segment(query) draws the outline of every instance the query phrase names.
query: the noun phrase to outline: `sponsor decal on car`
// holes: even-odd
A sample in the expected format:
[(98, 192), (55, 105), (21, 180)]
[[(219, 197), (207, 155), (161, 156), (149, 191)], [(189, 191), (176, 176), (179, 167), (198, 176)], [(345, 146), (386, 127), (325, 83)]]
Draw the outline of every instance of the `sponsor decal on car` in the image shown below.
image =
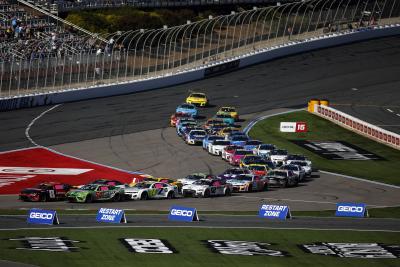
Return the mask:
[(292, 142), (306, 149), (327, 159), (334, 160), (383, 160), (383, 158), (379, 156), (344, 141), (320, 141), (298, 140), (289, 140)]
[(204, 242), (206, 242), (208, 247), (213, 251), (217, 253), (228, 255), (239, 255), (252, 256), (259, 255), (268, 256), (279, 257), (290, 256), (287, 252), (270, 249), (266, 247), (274, 244), (249, 241), (242, 241), (220, 240), (208, 240)]
[(344, 217), (368, 217), (368, 212), (366, 208), (366, 205), (362, 203), (348, 203), (340, 202), (342, 203), (337, 203), (336, 208), (335, 216)]
[(31, 224), (49, 224), (47, 225), (59, 224), (58, 216), (57, 215), (56, 211), (52, 210), (32, 209), (30, 209), (28, 215), (27, 222)]
[(400, 257), (400, 245), (390, 245), (378, 243), (338, 243), (318, 242), (310, 244), (303, 245), (299, 245), (300, 248), (306, 252), (309, 253), (321, 255), (327, 255), (336, 257), (349, 258), (381, 259), (392, 259)]
[(165, 240), (155, 239), (150, 239), (128, 238), (123, 238), (125, 239), (120, 239), (123, 244), (127, 247), (129, 251), (136, 253), (140, 253), (163, 254), (170, 254), (177, 253), (177, 251), (173, 248), (169, 242)]
[(117, 223), (127, 223), (126, 218), (124, 211), (125, 210), (118, 209), (104, 208), (100, 208), (98, 211), (96, 218), (97, 223), (98, 222)]
[(72, 252), (77, 251), (78, 247), (73, 244), (81, 242), (76, 240), (71, 240), (65, 237), (21, 237), (19, 238), (12, 238), (7, 240), (14, 241), (21, 241), (23, 246), (24, 247), (17, 247), (14, 249), (21, 250), (46, 251), (59, 252)]
[(259, 217), (263, 218), (284, 220), (291, 217), (289, 206), (279, 205), (272, 205), (264, 204), (260, 207), (259, 212)]
[(172, 206), (169, 213), (168, 219), (172, 221), (185, 221), (190, 222), (195, 221), (199, 221), (197, 210), (194, 208), (178, 206)]

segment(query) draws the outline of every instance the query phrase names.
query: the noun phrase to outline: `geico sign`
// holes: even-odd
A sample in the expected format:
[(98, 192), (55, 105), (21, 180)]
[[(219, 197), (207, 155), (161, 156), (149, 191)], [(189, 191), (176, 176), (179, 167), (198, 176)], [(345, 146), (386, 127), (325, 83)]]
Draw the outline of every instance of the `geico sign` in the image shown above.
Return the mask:
[(184, 210), (172, 209), (171, 211), (171, 215), (182, 216), (188, 217), (192, 217), (193, 216), (193, 212), (190, 210)]
[(350, 206), (339, 206), (338, 209), (338, 211), (343, 212), (349, 212), (362, 213), (364, 209), (362, 208), (364, 207)]
[(49, 220), (53, 218), (53, 214), (51, 213), (45, 213), (37, 212), (33, 212), (29, 214), (30, 218), (35, 219), (47, 219)]

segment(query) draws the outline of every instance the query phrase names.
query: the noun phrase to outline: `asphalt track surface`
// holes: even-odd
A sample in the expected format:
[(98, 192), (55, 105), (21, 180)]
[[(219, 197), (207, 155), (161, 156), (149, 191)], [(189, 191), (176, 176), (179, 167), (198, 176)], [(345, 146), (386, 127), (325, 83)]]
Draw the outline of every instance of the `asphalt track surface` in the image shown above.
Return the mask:
[[(168, 120), (177, 105), (183, 102), (189, 90), (206, 92), (211, 100), (212, 107), (200, 110), (204, 118), (212, 116), (220, 105), (232, 105), (238, 107), (243, 118), (250, 120), (261, 116), (303, 107), (310, 98), (325, 98), (337, 106), (351, 106), (355, 109), (362, 106), (369, 106), (378, 109), (390, 108), (397, 111), (399, 107), (400, 91), (400, 37), (396, 36), (301, 54), (257, 65), (220, 76), (182, 85), (134, 94), (65, 104), (59, 106), (37, 120), (29, 132), (31, 138), (37, 143), (67, 154), (100, 163), (132, 171), (141, 171), (157, 176), (182, 177), (192, 172), (207, 172), (218, 174), (229, 166), (221, 160), (208, 155), (199, 148), (186, 146), (168, 126)], [(256, 210), (261, 202), (288, 203), (295, 210), (333, 209), (336, 202), (345, 201), (363, 202), (373, 206), (394, 206), (400, 203), (399, 188), (368, 183), (336, 176), (317, 173), (311, 180), (299, 187), (251, 194), (240, 194), (231, 198), (173, 200), (205, 210)], [(3, 151), (33, 146), (25, 135), (29, 123), (51, 107), (41, 107), (0, 113), (0, 150)], [(163, 201), (120, 202), (122, 208), (167, 210), (170, 203)], [(23, 203), (15, 201), (15, 196), (1, 196), (0, 208), (22, 208), (35, 207), (37, 203)], [(53, 208), (58, 207), (71, 208), (71, 203), (39, 203), (43, 207)], [(360, 112), (365, 120), (376, 115), (373, 108), (371, 112)], [(381, 124), (393, 124), (392, 119), (382, 115)], [(99, 203), (89, 206), (94, 209), (109, 204)], [(72, 209), (86, 206), (74, 205)]]
[(310, 217), (295, 217), (284, 221), (261, 218), (257, 216), (223, 215), (201, 215), (200, 212), (199, 217), (200, 221), (194, 222), (184, 222), (168, 221), (168, 215), (127, 215), (127, 223), (118, 224), (100, 223), (96, 222), (96, 215), (63, 215), (59, 216), (60, 224), (47, 226), (30, 224), (26, 224), (26, 216), (1, 216), (0, 225), (0, 230), (6, 230), (26, 228), (26, 229), (49, 228), (75, 228), (116, 227), (179, 227), (240, 228), (247, 228), (296, 229), (347, 230), (383, 231), (400, 231), (400, 219), (371, 219), (367, 220), (360, 218), (356, 219), (352, 218), (332, 218)]

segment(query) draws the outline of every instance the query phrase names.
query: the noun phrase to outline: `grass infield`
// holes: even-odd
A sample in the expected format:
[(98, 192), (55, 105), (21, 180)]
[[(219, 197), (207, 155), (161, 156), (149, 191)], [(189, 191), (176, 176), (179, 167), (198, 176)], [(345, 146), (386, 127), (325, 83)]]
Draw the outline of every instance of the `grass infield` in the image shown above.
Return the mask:
[[(105, 266), (201, 266), (231, 266), (258, 266), (358, 266), (366, 264), (370, 266), (399, 266), (399, 259), (368, 259), (346, 258), (310, 254), (303, 251), (298, 245), (319, 242), (374, 242), (388, 244), (397, 244), (400, 239), (400, 233), (335, 231), (286, 230), (234, 229), (174, 228), (132, 228), (128, 229), (116, 228), (108, 228), (106, 229), (58, 229), (36, 230), (1, 231), (0, 248), (0, 259), (28, 263), (40, 266), (94, 266), (98, 267)], [(283, 251), (289, 253), (290, 257), (222, 255), (214, 252), (205, 244), (204, 240), (233, 240), (262, 242), (272, 244), (268, 249)], [(79, 249), (75, 252), (60, 252), (16, 250), (17, 247), (22, 247), (21, 241), (10, 241), (9, 238), (28, 237), (63, 237), (81, 242), (75, 244)], [(155, 238), (165, 240), (179, 253), (166, 255), (156, 254), (141, 254), (130, 252), (120, 240), (124, 238)]]
[[(398, 165), (400, 161), (400, 152), (387, 146), (371, 140), (362, 136), (345, 129), (329, 121), (304, 111), (296, 112), (274, 116), (259, 122), (252, 128), (249, 134), (252, 138), (260, 140), (266, 143), (271, 143), (280, 148), (286, 149), (291, 153), (302, 154), (307, 156), (313, 163), (313, 167), (322, 170), (353, 176), (395, 185), (400, 185), (400, 169)], [(382, 157), (384, 160), (368, 160), (364, 161), (348, 160), (329, 160), (322, 157), (291, 142), (290, 140), (309, 140), (332, 141), (345, 141)], [(279, 129), (280, 122), (295, 122), (302, 121), (307, 122), (308, 128), (308, 133), (282, 133)]]

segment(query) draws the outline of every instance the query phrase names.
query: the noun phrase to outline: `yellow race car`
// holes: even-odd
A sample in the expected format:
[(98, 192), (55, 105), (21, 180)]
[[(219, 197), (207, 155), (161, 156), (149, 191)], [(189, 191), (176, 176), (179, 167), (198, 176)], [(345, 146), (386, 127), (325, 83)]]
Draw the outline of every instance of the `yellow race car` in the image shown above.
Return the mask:
[(240, 128), (241, 127), (234, 127), (230, 126), (232, 127), (226, 127), (217, 132), (217, 135), (225, 137), (233, 133), (234, 132), (239, 132)]
[(239, 115), (235, 107), (222, 107), (217, 111), (217, 115), (228, 115), (235, 119), (236, 121), (239, 120)]
[(204, 107), (208, 105), (209, 105), (209, 101), (207, 97), (204, 93), (199, 93), (196, 92), (192, 93), (186, 98), (186, 102), (187, 104), (191, 104), (199, 106)]

